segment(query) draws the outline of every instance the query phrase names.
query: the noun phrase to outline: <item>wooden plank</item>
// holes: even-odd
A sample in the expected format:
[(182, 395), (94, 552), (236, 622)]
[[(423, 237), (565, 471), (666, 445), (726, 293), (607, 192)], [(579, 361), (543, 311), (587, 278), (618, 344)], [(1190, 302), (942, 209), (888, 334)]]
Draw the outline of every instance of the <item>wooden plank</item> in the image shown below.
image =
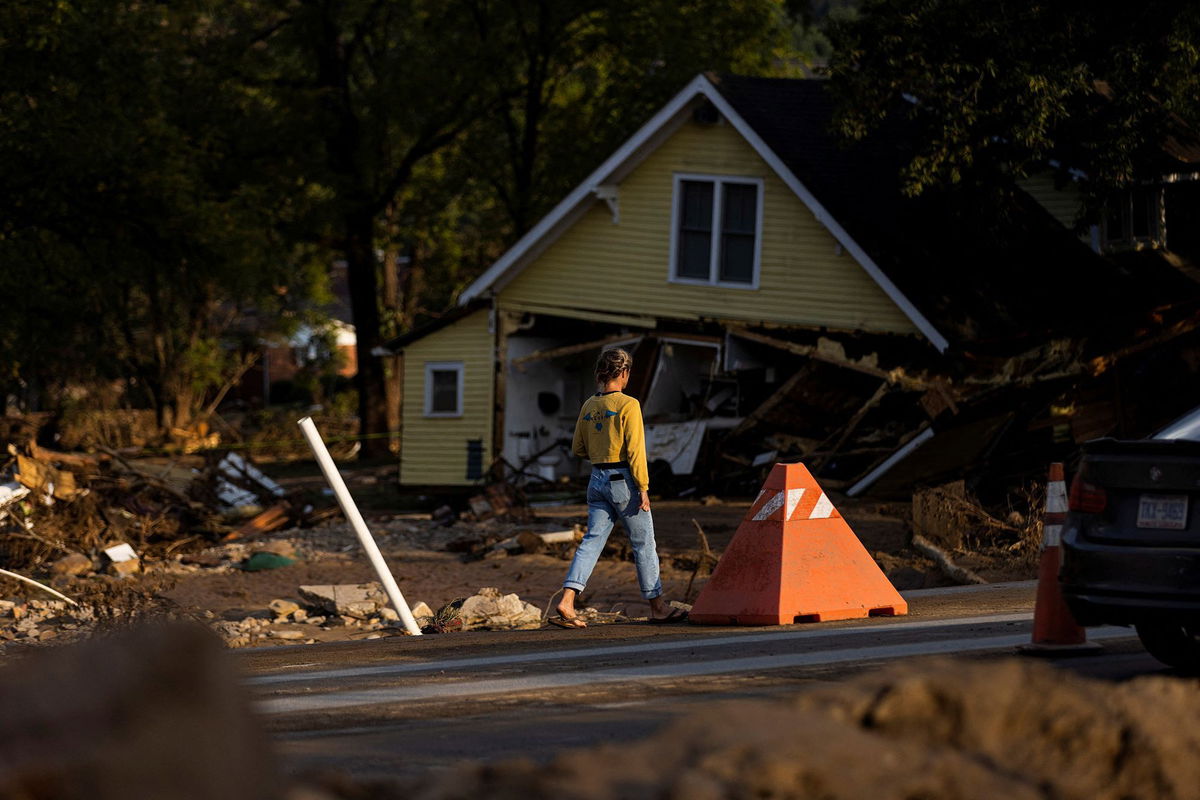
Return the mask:
[(868, 412), (878, 404), (891, 388), (891, 384), (885, 380), (875, 392), (855, 413), (843, 428), (835, 443), (828, 451), (817, 458), (812, 466), (813, 475), (819, 475), (820, 471), (829, 459), (838, 454), (839, 450), (856, 429)]
[(783, 400), (807, 373), (806, 369), (801, 369), (794, 374), (762, 403), (736, 427), (732, 429), (726, 438), (731, 438), (742, 433), (756, 425), (760, 419)]
[(728, 332), (732, 335), (809, 358), (879, 378), (907, 389), (926, 389), (927, 385), (924, 381), (906, 376), (900, 370), (888, 371), (849, 359), (833, 356), (814, 346), (802, 345), (768, 336), (737, 326), (730, 326)]
[(588, 342), (546, 349), (513, 359), (509, 363), (522, 371), (525, 364), (535, 361), (556, 358), (602, 348), (607, 345), (622, 342), (628, 342), (632, 339), (641, 337), (627, 334), (619, 334)]

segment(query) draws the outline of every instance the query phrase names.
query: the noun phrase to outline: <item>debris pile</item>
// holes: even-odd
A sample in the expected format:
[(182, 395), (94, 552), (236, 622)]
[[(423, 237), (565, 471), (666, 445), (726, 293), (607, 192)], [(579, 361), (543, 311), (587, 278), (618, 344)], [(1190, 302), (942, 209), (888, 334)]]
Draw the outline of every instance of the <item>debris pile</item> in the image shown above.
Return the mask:
[(132, 460), (113, 450), (90, 453), (64, 453), (43, 448), (32, 441), (7, 444), (8, 461), (0, 465), (0, 561), (15, 569), (42, 567), (52, 563), (55, 574), (76, 575), (101, 569), (120, 575), (136, 573), (146, 552), (164, 554), (218, 540), (233, 541), (289, 526), (311, 525), (335, 512), (332, 507), (319, 512), (262, 473), (246, 457), (232, 452), (206, 458)]
[[(295, 590), (300, 602), (286, 598), (274, 598), (266, 607), (239, 620), (221, 620), (210, 614), (210, 625), (229, 647), (260, 646), (279, 640), (299, 644), (315, 644), (318, 629), (343, 628), (366, 639), (380, 638), (386, 635), (407, 635), (396, 610), (392, 608), (381, 584), (369, 582), (360, 584), (301, 585)], [(457, 599), (442, 606), (435, 612), (423, 601), (412, 602), (410, 610), (423, 633), (444, 633), (473, 630), (513, 630), (539, 628), (543, 622), (541, 610), (514, 593), (504, 594), (496, 587), (484, 587), (476, 595)]]
[(433, 632), (445, 632), (473, 630), (507, 630), (539, 628), (543, 621), (541, 609), (523, 600), (516, 594), (502, 594), (498, 588), (484, 586), (477, 594), (470, 597), (457, 599), (439, 609), (427, 623), (419, 616), (418, 623), (431, 628)]

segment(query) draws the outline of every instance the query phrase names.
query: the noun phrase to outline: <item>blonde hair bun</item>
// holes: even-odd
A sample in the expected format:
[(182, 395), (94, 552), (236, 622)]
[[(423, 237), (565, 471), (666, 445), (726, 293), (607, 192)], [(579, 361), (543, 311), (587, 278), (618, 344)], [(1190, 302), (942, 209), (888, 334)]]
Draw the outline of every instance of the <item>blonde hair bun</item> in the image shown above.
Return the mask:
[(603, 383), (613, 380), (625, 371), (631, 369), (633, 360), (629, 352), (621, 348), (612, 348), (602, 352), (596, 361), (595, 374), (597, 382)]

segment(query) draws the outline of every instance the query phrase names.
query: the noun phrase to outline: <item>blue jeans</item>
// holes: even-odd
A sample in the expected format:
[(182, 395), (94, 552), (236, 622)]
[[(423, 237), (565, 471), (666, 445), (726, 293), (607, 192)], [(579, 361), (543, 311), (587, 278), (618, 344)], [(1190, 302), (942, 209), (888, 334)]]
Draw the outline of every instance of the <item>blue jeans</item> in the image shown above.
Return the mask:
[(640, 491), (636, 488), (628, 467), (608, 468), (593, 467), (587, 492), (588, 508), (588, 530), (577, 549), (563, 586), (581, 592), (595, 567), (610, 533), (618, 520), (623, 520), (632, 544), (640, 591), (645, 599), (652, 599), (663, 594), (651, 512), (640, 510)]

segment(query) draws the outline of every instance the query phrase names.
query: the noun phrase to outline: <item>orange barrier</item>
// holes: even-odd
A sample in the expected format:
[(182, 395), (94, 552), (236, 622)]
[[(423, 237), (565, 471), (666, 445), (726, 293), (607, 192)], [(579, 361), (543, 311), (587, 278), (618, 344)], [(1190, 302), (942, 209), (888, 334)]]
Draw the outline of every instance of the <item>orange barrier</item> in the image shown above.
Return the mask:
[(906, 604), (803, 464), (776, 464), (691, 610), (688, 620), (701, 624), (772, 625), (860, 618), (872, 615), (906, 615)]
[(1043, 523), (1043, 540), (1039, 566), (1038, 583), (1031, 643), (1018, 648), (1024, 652), (1039, 654), (1069, 653), (1100, 649), (1098, 645), (1087, 642), (1085, 629), (1076, 623), (1064, 600), (1058, 578), (1061, 561), (1061, 533), (1068, 509), (1063, 463), (1050, 464)]

